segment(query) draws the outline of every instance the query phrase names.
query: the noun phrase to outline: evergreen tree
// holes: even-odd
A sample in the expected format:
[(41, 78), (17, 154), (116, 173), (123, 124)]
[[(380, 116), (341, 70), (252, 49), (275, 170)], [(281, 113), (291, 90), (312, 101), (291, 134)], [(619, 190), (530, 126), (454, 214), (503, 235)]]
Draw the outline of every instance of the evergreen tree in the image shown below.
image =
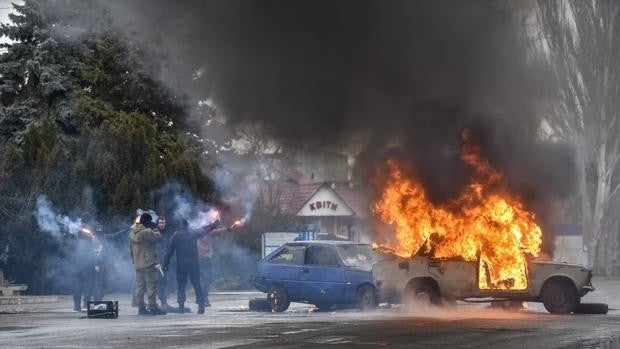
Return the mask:
[(82, 213), (84, 188), (91, 190), (97, 219), (104, 222), (129, 216), (137, 207), (161, 207), (152, 193), (171, 179), (188, 187), (193, 195), (205, 201), (215, 200), (213, 181), (203, 174), (204, 157), (201, 145), (188, 135), (190, 130), (185, 129), (185, 100), (152, 78), (158, 74), (143, 55), (149, 50), (125, 38), (115, 30), (105, 9), (93, 0), (26, 0), (23, 5), (14, 5), (15, 13), (10, 16), (11, 22), (0, 25), (0, 33), (14, 41), (3, 45), (5, 51), (0, 56), (0, 177), (4, 180), (0, 187), (0, 248), (8, 244), (11, 250), (7, 265), (0, 265), (10, 279), (27, 283), (35, 291), (50, 287), (44, 268), (45, 260), (62, 253), (62, 249), (40, 232), (33, 218), (37, 196), (44, 194), (64, 213)]

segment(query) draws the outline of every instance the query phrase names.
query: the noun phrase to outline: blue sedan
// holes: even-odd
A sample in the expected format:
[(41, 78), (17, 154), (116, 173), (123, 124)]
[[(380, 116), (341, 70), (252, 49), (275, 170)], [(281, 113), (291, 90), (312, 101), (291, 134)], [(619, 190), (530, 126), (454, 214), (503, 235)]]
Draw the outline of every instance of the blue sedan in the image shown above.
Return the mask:
[(304, 241), (285, 244), (264, 258), (258, 265), (254, 280), (255, 287), (262, 292), (266, 292), (272, 309), (279, 312), (285, 311), (289, 306), (291, 301), (298, 302), (304, 302), (316, 305), (321, 310), (329, 310), (334, 304), (351, 305), (356, 305), (363, 310), (375, 308), (378, 302), (377, 295), (371, 272), (372, 264), (378, 260), (378, 255), (366, 244), (336, 241)]

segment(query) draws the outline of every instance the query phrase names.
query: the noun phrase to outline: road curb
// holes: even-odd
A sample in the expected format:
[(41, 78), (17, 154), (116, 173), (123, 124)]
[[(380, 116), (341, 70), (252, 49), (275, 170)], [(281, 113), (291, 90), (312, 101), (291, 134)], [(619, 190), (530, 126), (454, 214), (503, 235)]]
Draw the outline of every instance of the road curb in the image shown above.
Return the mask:
[(0, 296), (0, 305), (11, 305), (30, 304), (51, 303), (55, 303), (59, 301), (60, 297), (58, 296)]

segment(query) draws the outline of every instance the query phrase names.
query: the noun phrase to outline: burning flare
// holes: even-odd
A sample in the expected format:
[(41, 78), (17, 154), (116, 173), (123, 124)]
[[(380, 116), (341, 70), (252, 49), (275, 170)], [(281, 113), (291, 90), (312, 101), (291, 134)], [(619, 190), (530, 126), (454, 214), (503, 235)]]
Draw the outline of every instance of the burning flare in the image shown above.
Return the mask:
[(526, 253), (537, 256), (540, 251), (542, 233), (540, 227), (536, 224), (534, 213), (527, 211), (515, 196), (492, 189), (503, 176), (480, 157), (480, 148), (473, 141), (469, 132), (465, 131), (462, 135), (464, 142), (461, 153), (461, 159), (474, 169), (474, 175), (467, 187), (456, 199), (441, 205), (435, 205), (428, 200), (425, 191), (420, 182), (405, 176), (396, 160), (388, 160), (389, 175), (381, 182), (384, 186), (380, 199), (374, 204), (373, 211), (384, 223), (396, 225), (396, 243), (385, 247), (392, 249), (399, 255), (407, 257), (414, 255), (419, 251), (435, 258), (461, 258), (467, 261), (479, 261), (479, 279), (478, 284), (480, 289), (506, 289), (523, 290), (527, 288), (527, 272)]

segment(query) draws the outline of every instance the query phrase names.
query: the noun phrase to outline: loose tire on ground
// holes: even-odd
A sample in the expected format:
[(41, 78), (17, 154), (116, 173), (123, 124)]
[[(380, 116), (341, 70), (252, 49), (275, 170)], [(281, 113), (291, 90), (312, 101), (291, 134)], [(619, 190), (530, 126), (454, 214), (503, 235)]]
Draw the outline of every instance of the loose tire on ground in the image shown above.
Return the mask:
[(375, 288), (369, 285), (362, 285), (357, 292), (357, 305), (360, 310), (365, 311), (375, 310), (378, 305), (378, 301)]
[(282, 312), (288, 309), (290, 302), (288, 295), (285, 289), (281, 286), (277, 285), (272, 285), (269, 289), (267, 293), (268, 300), (270, 304), (272, 312)]
[(254, 299), (250, 299), (249, 302), (249, 309), (253, 311), (263, 311), (267, 312), (272, 310), (271, 305), (268, 299), (264, 298), (256, 298)]
[(547, 311), (553, 314), (568, 314), (576, 310), (580, 302), (580, 298), (576, 291), (574, 286), (570, 282), (561, 280), (551, 280), (546, 283), (542, 289), (541, 296), (543, 304)]
[(582, 303), (577, 306), (577, 307), (574, 312), (577, 314), (607, 314), (608, 312), (608, 305), (604, 303)]

